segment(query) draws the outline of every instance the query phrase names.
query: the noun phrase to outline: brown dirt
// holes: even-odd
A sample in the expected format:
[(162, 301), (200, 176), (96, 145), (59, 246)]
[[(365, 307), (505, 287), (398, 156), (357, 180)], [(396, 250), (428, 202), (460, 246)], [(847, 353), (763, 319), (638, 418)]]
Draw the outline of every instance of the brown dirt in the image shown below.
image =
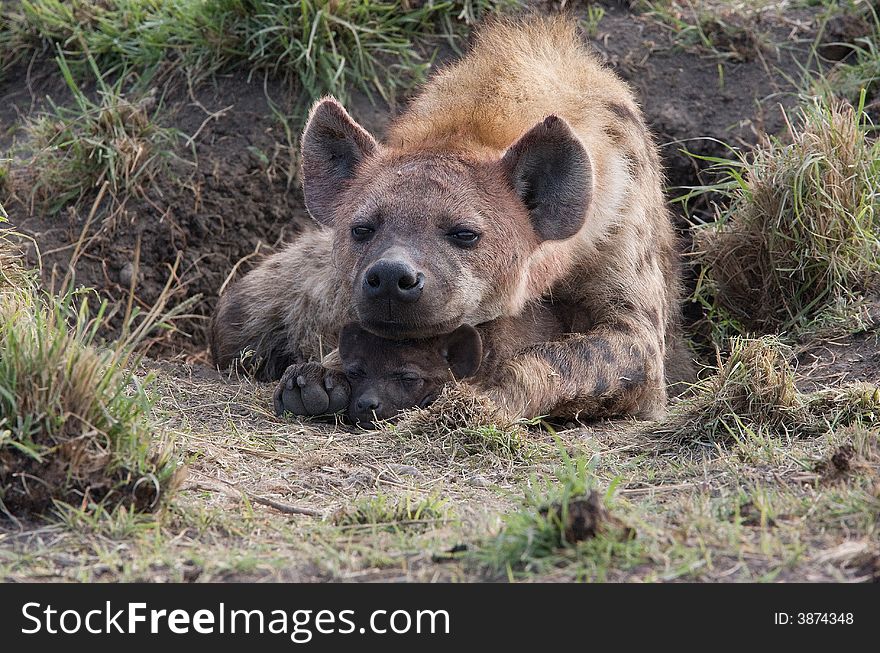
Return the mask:
[(603, 503), (601, 496), (595, 491), (590, 491), (589, 495), (571, 498), (568, 502), (566, 511), (560, 504), (554, 504), (540, 511), (545, 516), (550, 516), (557, 520), (560, 513), (565, 512), (566, 518), (563, 536), (566, 543), (573, 544), (594, 538), (600, 534), (608, 532), (610, 528), (617, 528), (621, 530), (623, 539), (630, 539), (636, 536), (635, 530), (624, 524), (618, 519), (609, 513)]
[(798, 388), (802, 391), (813, 391), (829, 385), (840, 386), (855, 382), (862, 382), (880, 384), (880, 333), (877, 326), (865, 331), (829, 339), (818, 338), (804, 344), (798, 352), (797, 358), (799, 374)]
[(845, 444), (835, 450), (827, 460), (823, 460), (816, 464), (814, 470), (828, 480), (838, 480), (847, 476), (852, 470), (856, 453), (855, 448), (850, 444)]
[(82, 458), (95, 454), (86, 451), (74, 441), (59, 446), (57, 451), (42, 463), (7, 448), (0, 450), (0, 487), (4, 488), (4, 494), (0, 498), (3, 510), (13, 515), (44, 515), (59, 501), (73, 505), (86, 505), (103, 502), (109, 505), (121, 505), (139, 512), (150, 512), (157, 506), (159, 497), (155, 484), (131, 481), (132, 475), (122, 468), (109, 478), (104, 467), (105, 461), (96, 459), (92, 462), (100, 467), (96, 469), (83, 470)]

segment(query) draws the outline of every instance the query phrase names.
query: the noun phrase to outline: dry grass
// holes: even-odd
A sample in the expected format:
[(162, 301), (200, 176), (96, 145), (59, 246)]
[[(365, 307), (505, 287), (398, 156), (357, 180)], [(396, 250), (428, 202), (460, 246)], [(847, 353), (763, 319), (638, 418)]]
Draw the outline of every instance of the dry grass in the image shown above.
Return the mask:
[(877, 430), (867, 428), (860, 424), (841, 430), (840, 435), (842, 443), (837, 447), (826, 457), (816, 463), (813, 469), (827, 482), (844, 482), (852, 476), (865, 475), (877, 475), (877, 471), (880, 467), (880, 435)]
[(830, 387), (811, 393), (802, 393), (797, 389), (791, 349), (772, 336), (758, 339), (734, 338), (730, 340), (730, 353), (713, 374), (697, 384), (692, 395), (680, 403), (659, 430), (677, 441), (716, 442), (759, 440), (771, 434), (774, 438), (814, 437), (854, 423), (874, 424), (880, 417), (880, 387), (867, 383), (855, 383), (840, 387)]
[(526, 462), (537, 453), (535, 438), (527, 430), (528, 422), (512, 420), (487, 398), (477, 394), (465, 384), (448, 384), (442, 391), (438, 399), (425, 409), (414, 409), (409, 411), (393, 424), (388, 424), (384, 427), (406, 442), (419, 443), (427, 449), (435, 449), (435, 455), (448, 459), (468, 458), (477, 455), (494, 457), (513, 462)]
[[(136, 400), (138, 423), (125, 433), (164, 433), (174, 440), (190, 471), (186, 483), (157, 514), (145, 515), (111, 505), (83, 505), (81, 488), (76, 506), (58, 506), (55, 521), (0, 520), (0, 580), (152, 581), (305, 580), (467, 581), (506, 578), (528, 581), (865, 581), (879, 577), (880, 472), (875, 379), (863, 376), (864, 384), (800, 391), (805, 379), (786, 348), (771, 339), (735, 341), (720, 367), (665, 424), (600, 423), (555, 434), (510, 420), (462, 388), (451, 388), (431, 409), (412, 412), (399, 423), (368, 432), (316, 421), (282, 421), (271, 412), (271, 386), (219, 375), (203, 365), (172, 362), (131, 364), (107, 382), (127, 381), (120, 396)], [(121, 23), (99, 11), (102, 6), (150, 8), (147, 3), (64, 3), (47, 1), (28, 3), (45, 10), (42, 19), (75, 7), (86, 14), (75, 38), (33, 32), (32, 47), (63, 40), (77, 80), (83, 69), (81, 38), (106, 50), (93, 50), (102, 71), (122, 72), (129, 65), (146, 73), (152, 64), (200, 68), (233, 59), (198, 60), (212, 46), (227, 48), (232, 41), (192, 43), (193, 49), (168, 49), (167, 30), (188, 27), (159, 22), (156, 31), (110, 33)], [(264, 33), (259, 51), (225, 52), (243, 66), (282, 74), (311, 66), (315, 85), (374, 86), (374, 80), (333, 77), (335, 56), (296, 60), (297, 45)], [(836, 152), (811, 160), (820, 172), (839, 163)], [(810, 186), (808, 165), (791, 197), (824, 197), (798, 194)], [(331, 31), (322, 42), (350, 45), (349, 36)], [(849, 306), (850, 295), (829, 293), (830, 306)], [(165, 7), (194, 8), (210, 4), (168, 2)], [(768, 187), (785, 176), (757, 177)], [(790, 146), (776, 142), (767, 148), (778, 154)], [(0, 294), (17, 285), (0, 279)], [(16, 279), (19, 272), (4, 265), (2, 273)], [(109, 167), (95, 177), (109, 184)], [(371, 11), (384, 3), (359, 3)], [(369, 59), (381, 80), (383, 67)], [(815, 128), (810, 142), (823, 142)], [(121, 483), (115, 496), (129, 496)], [(57, 384), (60, 365), (48, 381)], [(207, 29), (203, 35), (231, 36)], [(819, 379), (827, 371), (811, 368)]]
[(16, 234), (11, 228), (6, 227), (7, 217), (2, 204), (0, 204), (0, 297), (14, 292), (25, 282), (28, 275), (21, 262), (21, 254), (14, 241)]
[(804, 403), (795, 386), (795, 375), (790, 361), (791, 351), (772, 337), (760, 339), (735, 338), (731, 340), (729, 356), (709, 378), (698, 383), (692, 396), (679, 405), (666, 425), (674, 438), (706, 440), (741, 438), (750, 430), (767, 428), (786, 431), (798, 429), (806, 425), (808, 421)]
[[(30, 525), (22, 532), (7, 527), (0, 551), (0, 576), (8, 580), (32, 579), (221, 581), (228, 580), (458, 581), (509, 578), (517, 580), (709, 581), (736, 580), (863, 580), (871, 577), (872, 541), (876, 540), (880, 491), (875, 430), (867, 423), (801, 438), (770, 438), (774, 446), (752, 439), (708, 449), (688, 440), (672, 441), (643, 424), (617, 422), (557, 433), (561, 447), (543, 447), (545, 454), (527, 465), (506, 466), (501, 457), (476, 454), (445, 459), (420, 442), (409, 442), (388, 430), (358, 431), (319, 422), (281, 420), (271, 413), (271, 385), (236, 379), (224, 380), (205, 367), (165, 362), (135, 370), (138, 381), (155, 374), (153, 417), (174, 437), (189, 464), (190, 477), (167, 509), (149, 521), (130, 514), (87, 520), (77, 511), (59, 525)], [(592, 536), (572, 543), (565, 535), (592, 490), (598, 493), (609, 521)], [(866, 455), (854, 458), (852, 470), (832, 480), (818, 466), (849, 445)], [(439, 514), (408, 524), (395, 509), (442, 502)], [(334, 523), (334, 514), (372, 513), (361, 525)], [(290, 506), (309, 510), (312, 514), (291, 513)]]
[(714, 189), (725, 188), (731, 201), (715, 222), (695, 230), (695, 259), (704, 272), (695, 295), (710, 308), (716, 324), (733, 323), (740, 332), (775, 333), (806, 324), (831, 305), (853, 302), (876, 286), (880, 273), (880, 244), (877, 206), (880, 195), (880, 145), (866, 136), (863, 112), (843, 102), (808, 106), (785, 140), (770, 139), (747, 159), (724, 162), (728, 180)]
[(383, 493), (373, 496), (356, 500), (351, 506), (343, 507), (333, 515), (332, 520), (335, 525), (343, 527), (376, 526), (394, 529), (420, 527), (447, 518), (448, 512), (445, 506), (445, 500), (434, 497), (417, 498), (409, 495), (393, 500)]
[[(739, 62), (774, 54), (780, 47), (785, 47), (789, 43), (779, 41), (773, 34), (774, 28), (782, 28), (791, 40), (797, 38), (805, 25), (792, 23), (784, 14), (793, 4), (786, 0), (702, 0), (698, 2), (691, 0), (634, 0), (633, 5), (644, 13), (646, 17), (669, 29), (672, 33), (674, 42), (678, 47), (703, 53), (709, 53), (720, 60)], [(829, 14), (839, 10), (829, 6), (824, 10)]]
[(788, 142), (770, 140), (749, 159), (729, 168), (731, 203), (716, 222), (695, 231), (696, 262), (704, 267), (704, 283), (696, 292), (711, 296), (717, 308), (729, 314), (744, 330), (764, 333), (786, 330), (809, 321), (829, 305), (841, 300), (850, 301), (875, 287), (880, 277), (880, 215), (877, 211), (880, 183), (880, 145), (865, 136), (864, 114), (844, 102), (829, 105), (815, 104), (804, 111), (797, 126), (791, 126)]

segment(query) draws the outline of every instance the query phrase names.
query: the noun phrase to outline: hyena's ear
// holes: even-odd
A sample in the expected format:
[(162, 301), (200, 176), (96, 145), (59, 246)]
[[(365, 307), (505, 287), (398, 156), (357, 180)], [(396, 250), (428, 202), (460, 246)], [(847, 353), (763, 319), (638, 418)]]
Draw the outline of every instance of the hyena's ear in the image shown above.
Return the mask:
[(315, 220), (323, 224), (331, 224), (333, 216), (334, 201), (338, 198), (342, 186), (353, 176), (357, 166), (378, 148), (376, 141), (368, 132), (355, 122), (338, 101), (330, 96), (318, 102), (312, 109), (302, 137), (302, 162), (303, 184), (306, 207)]
[(339, 334), (338, 341), (338, 354), (340, 359), (344, 362), (350, 360), (363, 351), (363, 340), (368, 334), (357, 322), (349, 322), (343, 326)]
[(442, 352), (448, 363), (455, 379), (463, 379), (474, 375), (480, 367), (482, 360), (482, 343), (480, 335), (474, 327), (466, 324), (461, 326), (445, 338)]
[(535, 231), (542, 240), (563, 240), (577, 233), (583, 225), (586, 211), (592, 195), (592, 174), (590, 158), (581, 142), (573, 133), (566, 121), (555, 116), (550, 116), (530, 130), (508, 149), (501, 162), (512, 186), (528, 209)]

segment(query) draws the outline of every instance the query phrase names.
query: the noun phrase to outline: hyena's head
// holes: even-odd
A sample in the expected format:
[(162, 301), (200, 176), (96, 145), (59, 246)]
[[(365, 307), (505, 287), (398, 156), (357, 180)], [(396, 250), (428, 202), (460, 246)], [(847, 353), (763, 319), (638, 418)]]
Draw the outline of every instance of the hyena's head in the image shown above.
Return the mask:
[(351, 389), (348, 413), (350, 419), (369, 429), (376, 419), (392, 419), (399, 411), (414, 407), (425, 407), (436, 399), (445, 384), (454, 379), (464, 379), (476, 373), (482, 361), (482, 346), (480, 334), (470, 325), (463, 325), (449, 334), (415, 340), (391, 340), (378, 337), (366, 331), (356, 323), (349, 323), (342, 328), (339, 338), (339, 356)]
[(314, 219), (335, 229), (334, 260), (344, 283), (351, 284), (353, 307), (360, 324), (377, 335), (393, 338), (421, 337), (450, 332), (461, 324), (476, 324), (503, 315), (528, 281), (529, 259), (544, 241), (568, 239), (581, 229), (590, 197), (592, 179), (590, 160), (583, 146), (564, 120), (550, 116), (528, 131), (500, 157), (490, 161), (470, 153), (435, 149), (402, 149), (383, 146), (353, 120), (338, 102), (328, 97), (314, 106), (301, 141), (305, 202)]

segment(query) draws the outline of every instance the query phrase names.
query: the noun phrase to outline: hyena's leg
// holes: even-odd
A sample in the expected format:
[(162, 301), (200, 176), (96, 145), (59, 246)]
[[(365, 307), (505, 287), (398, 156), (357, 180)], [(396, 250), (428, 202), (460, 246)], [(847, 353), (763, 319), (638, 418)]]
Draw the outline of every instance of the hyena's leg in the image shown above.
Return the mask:
[(543, 415), (566, 418), (606, 416), (632, 416), (648, 419), (656, 418), (662, 414), (666, 403), (663, 344), (657, 333), (635, 327), (628, 323), (602, 326), (586, 334), (571, 334), (558, 341), (544, 343), (525, 349), (501, 367), (481, 389), (512, 415), (530, 418)]
[(301, 357), (289, 347), (287, 332), (280, 311), (270, 314), (274, 306), (260, 305), (261, 299), (251, 288), (253, 279), (246, 277), (228, 289), (220, 299), (212, 319), (210, 348), (214, 365), (222, 370), (235, 368), (262, 381), (278, 380), (289, 365), (301, 361)]
[(327, 230), (319, 229), (304, 233), (279, 252), (267, 258), (257, 267), (232, 285), (221, 297), (213, 317), (211, 350), (214, 363), (221, 369), (240, 364), (243, 369), (260, 380), (278, 380), (290, 365), (319, 360), (335, 347), (338, 330), (344, 322), (351, 302), (345, 284), (341, 283), (332, 262), (332, 234)]

